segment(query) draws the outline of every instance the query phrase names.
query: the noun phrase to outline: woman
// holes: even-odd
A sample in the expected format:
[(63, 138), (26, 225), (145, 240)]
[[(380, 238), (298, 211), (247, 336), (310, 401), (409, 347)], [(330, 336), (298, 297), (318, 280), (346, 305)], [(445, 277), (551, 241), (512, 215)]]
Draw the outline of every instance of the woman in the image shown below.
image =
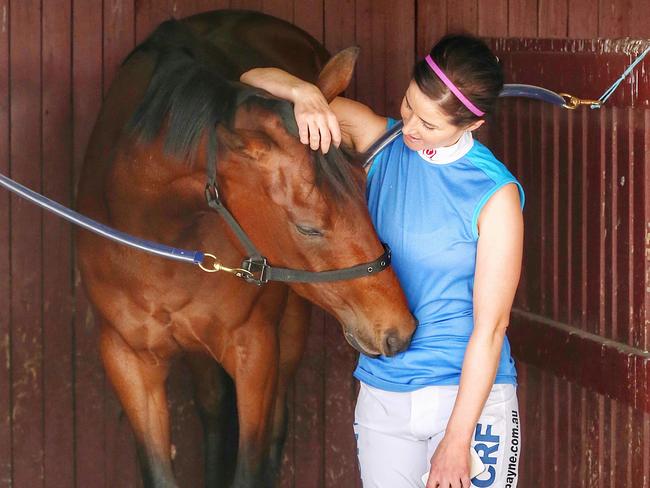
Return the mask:
[[(425, 59), (417, 63), (402, 102), (403, 136), (392, 142), (374, 161), (367, 175), (368, 206), (380, 238), (392, 248), (393, 266), (419, 324), (408, 350), (393, 357), (370, 358), (362, 355), (354, 374), (361, 384), (355, 415), (355, 430), (363, 486), (384, 488), (423, 487), (422, 473), (429, 472), (426, 488), (516, 487), (520, 446), (519, 419), (516, 392), (516, 373), (505, 334), (521, 268), (523, 233), (523, 191), (519, 183), (485, 146), (472, 139), (472, 132), (482, 126), (504, 84), (500, 63), (481, 40), (467, 36), (447, 36), (437, 43)], [(275, 68), (259, 68), (243, 74), (241, 80), (294, 102), (301, 142), (326, 152), (331, 144), (344, 143), (362, 152), (396, 121), (376, 114), (361, 103), (338, 97), (329, 106), (316, 87)], [(487, 470), (470, 481), (470, 446), (478, 453)]]

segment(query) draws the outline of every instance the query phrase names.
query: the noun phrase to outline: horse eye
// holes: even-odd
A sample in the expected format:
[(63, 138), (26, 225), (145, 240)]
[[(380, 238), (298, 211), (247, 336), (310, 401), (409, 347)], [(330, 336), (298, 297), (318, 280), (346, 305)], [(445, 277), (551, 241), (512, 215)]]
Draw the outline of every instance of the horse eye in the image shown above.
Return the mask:
[(322, 231), (319, 230), (311, 227), (296, 224), (296, 228), (298, 232), (306, 236), (311, 237), (322, 237), (323, 235)]

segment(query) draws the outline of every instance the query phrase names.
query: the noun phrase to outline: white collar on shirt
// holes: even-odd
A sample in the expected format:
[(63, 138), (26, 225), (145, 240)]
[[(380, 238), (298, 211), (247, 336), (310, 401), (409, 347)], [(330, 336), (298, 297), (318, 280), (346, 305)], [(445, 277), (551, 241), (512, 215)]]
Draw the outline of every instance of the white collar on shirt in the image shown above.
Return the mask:
[(418, 151), (420, 157), (429, 163), (436, 164), (447, 164), (456, 161), (466, 154), (473, 147), (473, 139), (471, 131), (466, 131), (454, 145), (433, 149), (422, 150)]

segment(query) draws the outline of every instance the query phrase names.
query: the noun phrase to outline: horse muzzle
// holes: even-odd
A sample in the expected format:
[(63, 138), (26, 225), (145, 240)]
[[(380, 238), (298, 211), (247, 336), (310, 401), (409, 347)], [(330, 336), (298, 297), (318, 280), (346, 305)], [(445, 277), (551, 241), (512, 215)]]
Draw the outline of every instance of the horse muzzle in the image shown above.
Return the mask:
[(360, 344), (356, 338), (352, 333), (348, 331), (344, 331), (344, 336), (346, 340), (354, 349), (363, 354), (372, 358), (376, 358), (380, 356), (380, 353), (372, 353), (367, 350), (363, 347)]
[(405, 337), (401, 337), (396, 330), (390, 329), (384, 332), (379, 345), (381, 349), (378, 351), (371, 347), (363, 345), (357, 336), (350, 331), (346, 329), (344, 335), (347, 341), (354, 349), (367, 356), (374, 358), (383, 355), (387, 357), (391, 357), (406, 350), (410, 344), (412, 333)]

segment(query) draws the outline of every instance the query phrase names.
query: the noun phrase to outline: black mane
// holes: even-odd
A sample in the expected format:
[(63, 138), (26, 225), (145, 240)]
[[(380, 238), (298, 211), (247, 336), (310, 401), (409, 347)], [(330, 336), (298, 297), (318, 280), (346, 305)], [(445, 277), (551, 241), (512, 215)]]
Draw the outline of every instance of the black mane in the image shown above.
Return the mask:
[[(193, 164), (200, 141), (207, 129), (208, 155), (209, 160), (218, 160), (215, 126), (225, 124), (230, 127), (237, 107), (245, 103), (254, 103), (272, 111), (281, 117), (287, 130), (298, 138), (298, 133), (292, 106), (289, 102), (272, 97), (262, 91), (241, 83), (230, 81), (220, 74), (218, 67), (209, 53), (209, 45), (200, 39), (181, 21), (170, 20), (163, 23), (126, 58), (125, 62), (137, 52), (146, 52), (154, 57), (155, 63), (153, 74), (142, 101), (136, 110), (127, 127), (130, 133), (137, 136), (142, 142), (150, 142), (158, 136), (165, 123), (167, 128), (163, 151)], [(312, 151), (316, 186), (320, 188), (325, 184), (337, 201), (353, 193), (358, 193), (359, 187), (352, 174), (349, 158), (358, 163), (358, 155), (347, 150), (345, 156), (342, 151), (334, 147), (325, 155), (320, 151)]]

